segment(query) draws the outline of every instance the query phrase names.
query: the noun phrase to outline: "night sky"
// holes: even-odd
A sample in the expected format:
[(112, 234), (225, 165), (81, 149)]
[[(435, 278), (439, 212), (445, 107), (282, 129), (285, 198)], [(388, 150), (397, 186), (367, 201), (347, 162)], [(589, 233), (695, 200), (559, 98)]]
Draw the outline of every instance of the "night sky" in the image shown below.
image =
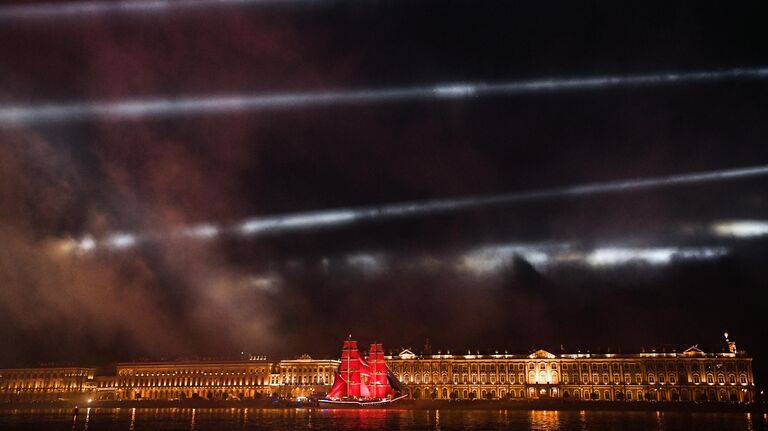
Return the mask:
[[(363, 343), (381, 341), (386, 350), (421, 349), (428, 337), (434, 352), (559, 350), (605, 352), (678, 349), (691, 344), (720, 349), (723, 331), (756, 357), (756, 374), (762, 378), (767, 356), (764, 291), (768, 286), (768, 234), (745, 237), (717, 235), (712, 225), (743, 220), (768, 226), (768, 177), (545, 201), (249, 237), (231, 233), (205, 239), (174, 239), (164, 233), (203, 223), (234, 225), (250, 217), (406, 201), (524, 191), (558, 186), (764, 165), (768, 163), (768, 81), (735, 79), (719, 82), (566, 91), (440, 101), (432, 100), (197, 115), (121, 121), (99, 118), (56, 124), (0, 125), (0, 367), (72, 362), (93, 365), (126, 360), (239, 355), (243, 351), (279, 359), (307, 353), (318, 357), (338, 355), (341, 341), (349, 332)], [(768, 67), (766, 5), (637, 7), (541, 2), (526, 6), (518, 2), (328, 1), (232, 6), (0, 22), (0, 106), (54, 102), (120, 101), (126, 98), (357, 89), (472, 81), (489, 82), (549, 78)], [(562, 248), (586, 255), (602, 248), (722, 250), (717, 256), (599, 264), (576, 258), (543, 263), (524, 251), (530, 246)], [(116, 232), (153, 233), (159, 238), (130, 247), (73, 253), (65, 245), (85, 237), (108, 238)]]

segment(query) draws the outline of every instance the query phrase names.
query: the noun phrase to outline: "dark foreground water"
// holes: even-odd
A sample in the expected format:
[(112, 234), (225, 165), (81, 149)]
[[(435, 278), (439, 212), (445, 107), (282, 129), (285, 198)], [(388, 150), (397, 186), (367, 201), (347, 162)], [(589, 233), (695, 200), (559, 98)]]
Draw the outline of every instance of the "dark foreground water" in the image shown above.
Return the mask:
[(359, 410), (293, 409), (251, 409), (241, 408), (219, 409), (161, 408), (81, 409), (76, 419), (68, 409), (48, 409), (0, 410), (0, 431), (19, 430), (160, 430), (258, 430), (262, 429), (293, 430), (315, 429), (320, 430), (397, 430), (406, 429), (429, 430), (539, 430), (543, 431), (564, 430), (617, 430), (622, 431), (645, 430), (667, 431), (682, 430), (711, 431), (744, 430), (760, 430), (768, 428), (768, 417), (762, 414), (736, 413), (666, 412), (540, 411), (506, 410)]

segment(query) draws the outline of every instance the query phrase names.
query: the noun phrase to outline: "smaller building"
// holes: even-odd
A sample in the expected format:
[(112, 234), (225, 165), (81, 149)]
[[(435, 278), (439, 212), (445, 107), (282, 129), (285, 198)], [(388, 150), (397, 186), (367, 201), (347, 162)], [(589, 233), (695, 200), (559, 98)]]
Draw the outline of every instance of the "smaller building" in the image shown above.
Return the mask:
[(100, 376), (96, 378), (96, 398), (100, 400), (143, 400), (204, 399), (215, 400), (238, 399), (252, 399), (270, 395), (270, 372), (273, 365), (262, 358), (249, 360), (227, 361), (145, 362), (122, 363), (117, 365), (115, 376)]
[(95, 369), (78, 367), (47, 367), (45, 368), (26, 368), (0, 369), (0, 402), (21, 402), (54, 401), (64, 400), (79, 401), (85, 400), (90, 387), (94, 379)]
[(335, 373), (340, 365), (340, 360), (322, 359), (313, 359), (306, 354), (296, 359), (282, 360), (275, 366), (272, 375), (271, 384), (273, 393), (280, 397), (287, 398), (321, 396), (325, 395), (333, 385)]

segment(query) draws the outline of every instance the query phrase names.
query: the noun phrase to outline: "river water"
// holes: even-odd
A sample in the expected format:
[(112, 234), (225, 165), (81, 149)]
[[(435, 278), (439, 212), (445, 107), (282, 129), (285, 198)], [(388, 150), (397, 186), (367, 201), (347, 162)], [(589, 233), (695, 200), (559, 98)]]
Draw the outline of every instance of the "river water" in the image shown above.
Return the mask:
[(355, 410), (311, 409), (193, 408), (94, 408), (81, 410), (76, 418), (69, 409), (42, 409), (0, 410), (0, 431), (19, 430), (121, 430), (128, 431), (151, 430), (214, 430), (218, 431), (275, 429), (280, 430), (411, 430), (538, 430), (543, 431), (566, 430), (616, 430), (623, 431), (646, 430), (662, 431), (688, 430), (703, 431), (756, 430), (768, 429), (768, 415), (751, 413), (651, 412), (578, 411), (473, 410), (383, 410), (379, 409)]

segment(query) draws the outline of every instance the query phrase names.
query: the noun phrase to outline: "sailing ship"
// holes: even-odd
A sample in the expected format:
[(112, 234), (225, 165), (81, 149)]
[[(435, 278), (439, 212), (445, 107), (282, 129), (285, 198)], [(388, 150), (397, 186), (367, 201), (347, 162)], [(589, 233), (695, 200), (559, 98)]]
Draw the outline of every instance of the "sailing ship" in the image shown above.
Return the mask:
[(343, 344), (340, 370), (335, 373), (334, 383), (326, 398), (320, 399), (320, 403), (333, 406), (370, 407), (383, 406), (403, 398), (401, 385), (395, 376), (386, 366), (382, 344), (378, 343), (371, 344), (367, 360), (359, 353), (357, 341), (351, 340), (351, 335)]

